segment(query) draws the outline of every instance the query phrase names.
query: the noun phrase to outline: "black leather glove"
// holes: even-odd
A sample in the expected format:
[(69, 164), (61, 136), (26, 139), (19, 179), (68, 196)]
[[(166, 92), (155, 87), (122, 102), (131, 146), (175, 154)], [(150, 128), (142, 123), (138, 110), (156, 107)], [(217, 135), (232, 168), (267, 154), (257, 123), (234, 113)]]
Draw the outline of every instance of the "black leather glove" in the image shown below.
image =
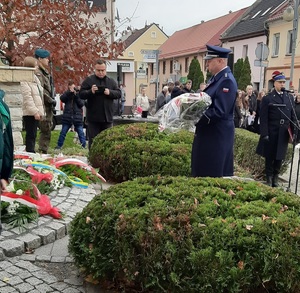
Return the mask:
[(264, 135), (261, 139), (266, 142), (270, 141), (269, 140), (269, 136), (267, 134), (265, 137)]

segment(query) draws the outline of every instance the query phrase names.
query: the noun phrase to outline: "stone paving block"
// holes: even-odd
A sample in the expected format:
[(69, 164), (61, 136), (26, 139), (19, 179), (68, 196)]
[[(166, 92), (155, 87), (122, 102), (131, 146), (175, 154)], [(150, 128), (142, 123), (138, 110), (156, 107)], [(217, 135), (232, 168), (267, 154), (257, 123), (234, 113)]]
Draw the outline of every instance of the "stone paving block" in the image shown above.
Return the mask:
[(11, 276), (7, 282), (7, 284), (10, 284), (11, 286), (15, 286), (15, 285), (23, 283), (23, 280), (18, 276), (12, 276), (12, 278)]
[(16, 234), (9, 232), (11, 231), (4, 230), (1, 232), (1, 236), (5, 238), (8, 238), (15, 235)]
[(30, 262), (28, 261), (21, 260), (15, 264), (17, 266), (24, 269), (28, 270), (30, 272), (34, 272), (39, 271), (42, 269), (37, 266), (36, 266)]
[(51, 255), (37, 255), (36, 257), (36, 261), (46, 262), (50, 262), (51, 260)]
[(33, 262), (35, 261), (36, 257), (34, 254), (24, 254), (21, 256), (21, 260)]
[(23, 234), (26, 230), (23, 229), (18, 227), (14, 227), (16, 228), (10, 229), (10, 232), (16, 234), (14, 235), (19, 235)]
[(25, 246), (25, 251), (31, 250), (37, 248), (41, 246), (41, 238), (39, 236), (29, 233), (19, 237), (17, 239), (24, 242)]
[(43, 280), (44, 282), (48, 284), (52, 284), (58, 282), (57, 278), (54, 276), (50, 275), (46, 272), (42, 270), (35, 272), (32, 273), (32, 275), (39, 279)]
[(15, 289), (11, 287), (5, 286), (7, 287), (1, 287), (1, 293), (13, 293), (11, 292), (16, 293)]
[(48, 224), (47, 223), (46, 227), (52, 229), (56, 232), (56, 239), (60, 239), (64, 237), (66, 234), (66, 226), (63, 224), (56, 222), (52, 222)]
[(5, 269), (5, 271), (13, 275), (17, 275), (22, 272), (22, 269), (14, 265), (12, 266), (11, 266)]
[(32, 233), (38, 235), (41, 239), (43, 245), (45, 245), (49, 243), (51, 243), (55, 241), (55, 231), (52, 230), (47, 228), (40, 228), (32, 230)]
[(43, 283), (43, 282), (42, 280), (35, 277), (29, 277), (31, 278), (27, 278), (26, 281), (28, 283), (32, 285), (33, 286), (35, 286)]
[[(5, 259), (5, 255), (4, 254), (3, 249), (0, 249), (0, 261), (3, 261)], [(1, 240), (0, 239), (0, 241), (1, 241)]]
[(15, 287), (18, 291), (19, 289), (19, 292), (24, 293), (26, 293), (34, 289), (35, 288), (31, 285), (27, 283), (23, 282), (24, 283), (15, 286), (14, 289)]
[(0, 280), (5, 281), (5, 280), (10, 278), (11, 277), (13, 276), (9, 273), (5, 271), (0, 271)]
[(38, 291), (41, 292), (46, 292), (44, 293), (49, 292), (53, 292), (53, 290), (49, 285), (45, 284), (41, 284), (36, 286), (35, 286)]
[(30, 273), (26, 270), (24, 270), (20, 275), (19, 273), (19, 277), (23, 280), (24, 280), (32, 276), (31, 273)]
[(5, 240), (1, 242), (0, 243), (0, 248), (2, 248), (5, 255), (5, 256), (10, 257), (21, 255), (24, 251), (25, 249), (24, 242), (22, 242), (18, 240), (12, 239), (8, 239), (10, 240)]

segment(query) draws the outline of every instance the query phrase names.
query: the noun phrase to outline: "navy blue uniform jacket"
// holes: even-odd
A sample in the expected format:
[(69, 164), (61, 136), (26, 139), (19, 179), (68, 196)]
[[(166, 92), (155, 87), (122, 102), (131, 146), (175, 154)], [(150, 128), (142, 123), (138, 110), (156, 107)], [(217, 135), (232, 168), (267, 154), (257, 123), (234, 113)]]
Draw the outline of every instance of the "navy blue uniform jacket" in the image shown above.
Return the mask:
[[(292, 96), (285, 92), (281, 95), (277, 93), (278, 92), (274, 90), (265, 96), (264, 96), (261, 102), (260, 117), (260, 132), (261, 136), (256, 150), (257, 154), (261, 155), (261, 156), (270, 158), (274, 160), (284, 160), (287, 150), (289, 138), (289, 134), (288, 129), (290, 125), (290, 120), (295, 121), (294, 108), (294, 100)], [(266, 141), (261, 138), (269, 135), (269, 141)], [(273, 105), (279, 104), (286, 105), (285, 107), (278, 107)]]
[(237, 91), (237, 84), (229, 67), (227, 67), (213, 77), (204, 91), (211, 97), (212, 103), (196, 125), (196, 129), (193, 143), (191, 164), (193, 177), (214, 177), (233, 176), (233, 155), (234, 133), (234, 125), (233, 116)]

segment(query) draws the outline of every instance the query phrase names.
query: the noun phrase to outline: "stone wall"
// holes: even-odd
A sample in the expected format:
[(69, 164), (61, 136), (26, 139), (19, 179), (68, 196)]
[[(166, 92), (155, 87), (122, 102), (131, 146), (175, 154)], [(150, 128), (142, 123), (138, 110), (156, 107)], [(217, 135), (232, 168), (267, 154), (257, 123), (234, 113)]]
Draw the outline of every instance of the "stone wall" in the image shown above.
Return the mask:
[(20, 81), (34, 81), (34, 68), (17, 67), (7, 66), (0, 66), (0, 89), (4, 90), (5, 92), (4, 100), (7, 104), (10, 109), (11, 115), (13, 133), (14, 143), (15, 147), (24, 145), (21, 133), (22, 129), (22, 104), (23, 100), (20, 89)]

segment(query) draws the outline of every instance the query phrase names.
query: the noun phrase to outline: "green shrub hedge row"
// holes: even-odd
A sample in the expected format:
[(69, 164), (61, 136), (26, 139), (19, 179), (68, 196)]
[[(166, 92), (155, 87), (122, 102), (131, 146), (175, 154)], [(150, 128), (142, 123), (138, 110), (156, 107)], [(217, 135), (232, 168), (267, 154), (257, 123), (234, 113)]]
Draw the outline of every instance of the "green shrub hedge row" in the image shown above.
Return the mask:
[[(191, 151), (193, 138), (193, 134), (185, 130), (171, 134), (160, 133), (156, 124), (150, 123), (136, 123), (118, 126), (108, 129), (97, 136), (94, 141), (89, 154), (89, 160), (93, 166), (99, 168), (102, 175), (108, 180), (115, 182), (121, 182), (134, 179), (136, 177), (142, 177), (157, 174), (175, 176), (190, 176), (190, 171)], [(258, 135), (243, 129), (236, 129), (234, 152), (234, 156), (236, 169), (241, 168), (245, 170), (254, 177), (261, 178), (264, 174), (264, 158), (258, 156), (255, 152), (259, 137)], [(281, 170), (282, 173), (286, 171), (292, 153), (292, 149), (290, 146), (288, 154)]]
[(77, 215), (72, 223), (69, 248), (77, 265), (85, 269), (87, 274), (92, 274), (96, 279), (110, 281), (120, 290), (124, 292), (176, 292), (201, 292), (205, 293), (240, 292), (300, 292), (300, 200), (298, 196), (254, 182), (245, 182), (227, 179), (172, 177), (161, 177), (157, 176), (129, 181), (114, 186), (95, 197), (81, 213)]
[(116, 182), (120, 182), (132, 179), (136, 177), (141, 177), (155, 174), (177, 176), (190, 176), (190, 159), (193, 134), (187, 131), (182, 131), (171, 134), (159, 133), (157, 124), (149, 123), (136, 123), (113, 127), (99, 134), (95, 139), (89, 154), (89, 160), (94, 167), (99, 167), (101, 174), (108, 180)]
[[(260, 178), (264, 177), (265, 173), (265, 163), (264, 158), (256, 154), (256, 149), (259, 139), (259, 135), (244, 129), (238, 128), (235, 133), (234, 156), (235, 164), (244, 169), (249, 170), (252, 175), (256, 178)], [(287, 169), (292, 156), (292, 145), (290, 144), (288, 148), (287, 154), (285, 159), (283, 162), (281, 170), (282, 175)]]

